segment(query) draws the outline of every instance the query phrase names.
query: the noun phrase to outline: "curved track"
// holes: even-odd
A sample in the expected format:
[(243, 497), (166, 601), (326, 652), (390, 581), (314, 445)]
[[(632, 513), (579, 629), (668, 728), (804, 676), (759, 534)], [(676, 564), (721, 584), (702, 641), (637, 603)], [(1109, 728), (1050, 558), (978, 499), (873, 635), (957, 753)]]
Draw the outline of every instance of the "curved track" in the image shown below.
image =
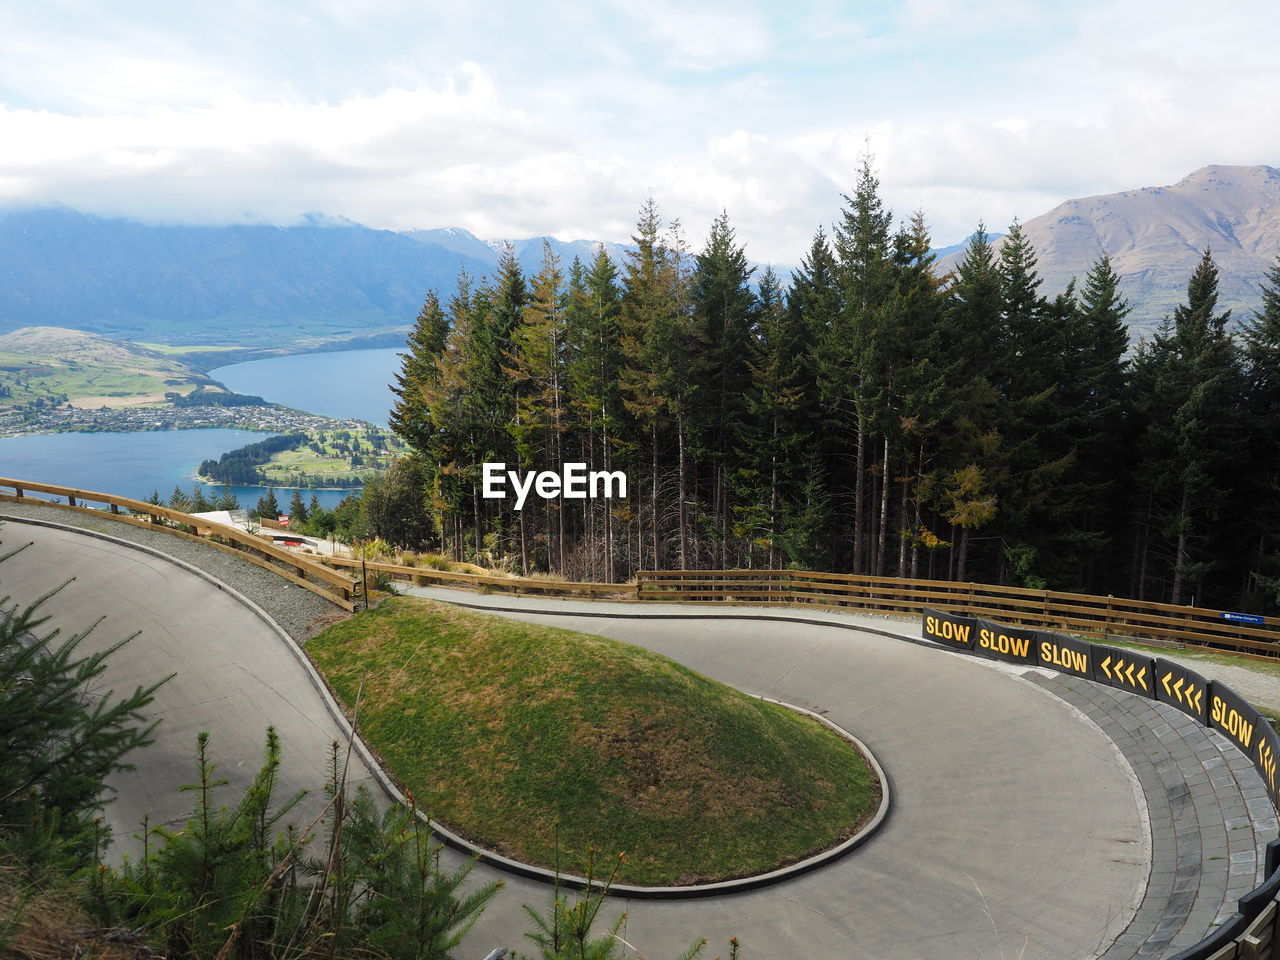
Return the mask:
[[(626, 937), (654, 960), (677, 954), (697, 933), (709, 937), (711, 957), (736, 935), (753, 958), (1072, 958), (1099, 956), (1129, 922), (1147, 890), (1151, 843), (1141, 791), (1119, 749), (1087, 716), (1010, 670), (897, 639), (822, 625), (728, 618), (661, 620), (518, 615), (645, 645), (748, 692), (786, 700), (822, 712), (863, 739), (886, 765), (896, 793), (888, 823), (864, 848), (834, 865), (769, 889), (709, 901), (629, 904)], [(57, 626), (76, 630), (106, 614), (95, 635), (101, 644), (140, 630), (142, 634), (111, 659), (111, 686), (126, 688), (177, 672), (156, 698), (155, 713), (164, 717), (157, 744), (137, 756), (138, 770), (115, 778), (120, 793), (108, 811), (119, 835), (127, 835), (147, 810), (154, 822), (180, 819), (190, 804), (173, 788), (191, 779), (194, 732), (210, 729), (221, 772), (241, 784), (256, 770), (267, 723), (279, 728), (286, 748), (283, 787), (318, 790), (324, 780), (329, 744), (341, 731), (288, 639), (259, 612), (197, 572), (132, 546), (64, 530), (14, 523), (3, 528), (6, 546), (31, 539), (36, 544), (0, 567), (5, 594), (35, 596), (72, 575), (77, 580), (47, 605)], [(479, 957), (498, 945), (524, 948), (519, 935), (529, 927), (519, 905), (545, 906), (550, 891), (539, 883), (507, 877), (507, 886), (469, 938), (467, 953)], [(356, 763), (356, 780), (369, 774)]]

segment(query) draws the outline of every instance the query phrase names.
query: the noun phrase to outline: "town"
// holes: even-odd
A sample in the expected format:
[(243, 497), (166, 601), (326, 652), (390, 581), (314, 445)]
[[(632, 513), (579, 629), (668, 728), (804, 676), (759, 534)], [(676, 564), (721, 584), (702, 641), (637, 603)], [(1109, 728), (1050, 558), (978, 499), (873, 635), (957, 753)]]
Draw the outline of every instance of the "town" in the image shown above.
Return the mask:
[(224, 407), (211, 406), (183, 407), (165, 404), (126, 408), (85, 410), (66, 405), (44, 409), (29, 409), (0, 414), (0, 438), (46, 433), (140, 431), (210, 428), (230, 428), (269, 432), (354, 429), (367, 425), (355, 418), (336, 419), (271, 404), (256, 406)]

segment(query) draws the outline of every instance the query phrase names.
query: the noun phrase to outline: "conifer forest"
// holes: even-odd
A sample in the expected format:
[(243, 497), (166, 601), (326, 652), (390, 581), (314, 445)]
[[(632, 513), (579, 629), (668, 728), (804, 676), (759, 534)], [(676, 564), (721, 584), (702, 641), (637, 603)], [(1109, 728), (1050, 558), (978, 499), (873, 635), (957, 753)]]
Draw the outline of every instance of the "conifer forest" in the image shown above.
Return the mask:
[[(612, 583), (649, 569), (797, 568), (883, 576), (985, 582), (1260, 611), (1277, 609), (1280, 586), (1280, 266), (1273, 267), (1254, 315), (1237, 318), (1218, 308), (1218, 273), (1209, 250), (1188, 279), (1185, 298), (1150, 339), (1130, 345), (1119, 281), (1106, 254), (1060, 296), (1042, 295), (1035, 252), (1015, 222), (998, 250), (979, 226), (953, 273), (937, 275), (924, 213), (897, 220), (884, 203), (868, 157), (830, 232), (818, 228), (800, 268), (789, 278), (751, 267), (726, 214), (713, 223), (703, 250), (688, 250), (678, 222), (665, 223), (653, 199), (642, 205), (629, 253), (619, 266), (601, 249), (590, 262), (559, 263), (548, 245), (537, 274), (525, 277), (510, 249), (492, 277), (458, 276), (455, 290), (429, 294), (414, 327), (396, 384), (392, 426), (415, 452), (364, 492), (369, 531), (395, 543), (528, 572)], [(481, 464), (504, 461), (510, 469), (560, 470), (567, 462), (627, 474), (627, 499), (529, 500), (522, 507), (481, 495)]]

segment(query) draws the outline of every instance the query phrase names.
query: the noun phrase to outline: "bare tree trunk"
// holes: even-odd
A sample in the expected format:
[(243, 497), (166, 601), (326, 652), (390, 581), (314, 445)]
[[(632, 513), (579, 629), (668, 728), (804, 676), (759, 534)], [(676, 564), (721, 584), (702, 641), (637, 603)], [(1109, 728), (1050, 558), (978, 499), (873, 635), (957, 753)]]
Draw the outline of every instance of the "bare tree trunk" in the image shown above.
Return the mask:
[(680, 569), (688, 570), (687, 543), (687, 501), (684, 416), (683, 411), (677, 416), (678, 449), (678, 496), (679, 500), (678, 509), (678, 554)]
[(529, 563), (526, 528), (526, 521), (525, 510), (519, 510), (519, 530), (521, 557), (522, 575), (526, 577), (529, 575)]
[(885, 565), (886, 536), (889, 514), (890, 488), (889, 461), (889, 441), (887, 435), (884, 439), (882, 465), (880, 523), (878, 535), (877, 557), (875, 570), (876, 576), (883, 576)]
[(727, 569), (732, 565), (728, 557), (731, 525), (729, 518), (730, 514), (729, 495), (727, 480), (727, 473), (722, 463), (718, 470), (721, 490), (720, 503), (721, 510), (720, 515), (720, 569)]
[(474, 554), (476, 562), (479, 563), (481, 558), (482, 542), (479, 489), (473, 481), (472, 495), (473, 505), (474, 535)]
[(658, 454), (657, 427), (655, 422), (651, 430), (652, 442), (651, 510), (652, 558), (654, 570), (660, 567), (659, 552), (658, 505), (658, 481), (659, 467)]
[(910, 519), (908, 491), (910, 484), (910, 478), (903, 477), (902, 489), (899, 512), (899, 544), (896, 574), (900, 578), (905, 576), (907, 538), (904, 534), (911, 526)]
[(967, 527), (962, 529), (960, 551), (959, 555), (956, 579), (960, 582), (965, 582), (967, 557), (969, 542), (969, 531)]
[(778, 486), (777, 439), (779, 430), (777, 414), (772, 418), (772, 436), (773, 440), (771, 458), (769, 536), (769, 545), (767, 563), (768, 569), (777, 569), (776, 559), (777, 555), (776, 540), (777, 536), (778, 494)]
[[(615, 567), (613, 517), (611, 508), (607, 501), (602, 501), (604, 508), (605, 538), (607, 547), (606, 556), (606, 582), (613, 582), (617, 580)], [(602, 437), (604, 470), (609, 473), (612, 469), (607, 420), (602, 426)]]
[(852, 572), (856, 574), (863, 573), (863, 545), (864, 523), (864, 483), (863, 478), (865, 467), (865, 433), (862, 415), (860, 409), (856, 417), (857, 421), (854, 496), (854, 510)]
[(1153, 495), (1149, 490), (1145, 516), (1142, 518), (1135, 534), (1133, 559), (1131, 565), (1131, 595), (1140, 600), (1145, 600), (1146, 579), (1151, 512), (1153, 504)]
[(1186, 519), (1190, 509), (1190, 485), (1184, 482), (1183, 487), (1179, 513), (1178, 534), (1176, 547), (1173, 582), (1170, 602), (1175, 605), (1181, 604), (1181, 599), (1184, 582), (1184, 572), (1189, 562), (1189, 557), (1187, 546)]

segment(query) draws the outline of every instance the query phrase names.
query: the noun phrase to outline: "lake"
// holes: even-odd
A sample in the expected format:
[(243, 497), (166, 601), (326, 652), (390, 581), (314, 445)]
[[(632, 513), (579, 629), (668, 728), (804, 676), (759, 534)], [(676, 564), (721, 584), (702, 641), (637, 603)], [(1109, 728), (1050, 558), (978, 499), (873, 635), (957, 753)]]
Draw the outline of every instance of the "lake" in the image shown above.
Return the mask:
[[(156, 489), (167, 500), (176, 484), (190, 490), (198, 463), (271, 435), (227, 429), (195, 430), (105, 433), (65, 433), (0, 439), (0, 476), (69, 486), (145, 499)], [(236, 392), (261, 396), (268, 401), (336, 418), (354, 417), (384, 426), (394, 398), (389, 386), (401, 363), (397, 348), (307, 354), (267, 359), (216, 368), (209, 374)], [(332, 508), (351, 490), (303, 490), (305, 500), (315, 493), (323, 507)], [(231, 486), (244, 508), (252, 508), (266, 488)], [(277, 499), (286, 507), (293, 488), (277, 487)]]
[(259, 360), (225, 366), (211, 370), (209, 375), (235, 392), (258, 396), (289, 407), (336, 418), (355, 417), (384, 427), (395, 398), (390, 389), (391, 382), (400, 369), (402, 348), (374, 349), (307, 354)]
[[(200, 462), (272, 435), (249, 431), (222, 429), (109, 433), (67, 433), (0, 438), (0, 476), (66, 486), (144, 499), (157, 490), (166, 501), (177, 484), (189, 491), (195, 482), (194, 475)], [(244, 508), (252, 508), (266, 489), (257, 487), (230, 486)], [(333, 507), (351, 491), (303, 489), (304, 500), (314, 491), (325, 508)], [(286, 508), (293, 488), (277, 488), (277, 498)], [(217, 493), (226, 488), (205, 484), (206, 492)]]

